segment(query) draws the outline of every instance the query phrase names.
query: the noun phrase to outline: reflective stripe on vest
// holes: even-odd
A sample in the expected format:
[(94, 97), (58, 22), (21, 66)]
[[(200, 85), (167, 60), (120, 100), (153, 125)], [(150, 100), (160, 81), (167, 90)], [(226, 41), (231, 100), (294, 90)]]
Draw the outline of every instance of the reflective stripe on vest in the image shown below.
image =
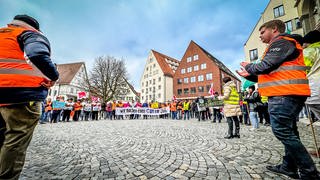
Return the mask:
[(263, 83), (259, 84), (259, 88), (262, 88), (272, 86), (276, 86), (288, 84), (308, 84), (308, 80), (306, 79), (288, 79), (290, 80), (285, 80), (275, 81)]
[(291, 65), (289, 66), (281, 66), (275, 70), (271, 72), (271, 73), (283, 71), (290, 70), (299, 70), (304, 71), (308, 69), (308, 67), (306, 66), (295, 66)]
[(230, 95), (228, 99), (224, 100), (224, 103), (227, 104), (238, 105), (239, 103), (239, 95), (235, 87), (231, 87), (231, 91)]
[(281, 64), (280, 67), (273, 71), (268, 74), (258, 75), (258, 85), (261, 96), (274, 96), (297, 95), (306, 96), (310, 95), (310, 90), (308, 82), (305, 71), (307, 68), (304, 63), (302, 48), (294, 39), (286, 37), (280, 36), (274, 40), (270, 44), (265, 51), (264, 56), (263, 54), (262, 60), (263, 62), (265, 56), (273, 42), (279, 39), (285, 39), (289, 41), (294, 42), (297, 49), (300, 53), (297, 58), (290, 61), (287, 61)]
[[(27, 60), (11, 59), (0, 59), (0, 74), (11, 74), (35, 76), (37, 76), (41, 78), (46, 78), (48, 79), (38, 68), (31, 64), (29, 64), (25, 61)], [(14, 66), (15, 68), (10, 68)]]

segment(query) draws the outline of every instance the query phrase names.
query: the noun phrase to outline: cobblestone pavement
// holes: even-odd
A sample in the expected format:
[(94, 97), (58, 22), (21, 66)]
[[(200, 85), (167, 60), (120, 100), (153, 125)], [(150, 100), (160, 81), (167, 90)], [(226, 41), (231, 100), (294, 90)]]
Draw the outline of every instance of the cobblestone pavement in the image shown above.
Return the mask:
[[(179, 120), (152, 119), (150, 120), (118, 120), (114, 121), (106, 120), (37, 125), (33, 139), (28, 149), (25, 166), (20, 179), (119, 179), (238, 179), (287, 179), (286, 177), (272, 173), (266, 170), (265, 166), (279, 164), (284, 150), (279, 141), (272, 135), (270, 127), (263, 126), (257, 131), (250, 131), (251, 126), (241, 126), (241, 139), (223, 139), (227, 130), (226, 122), (219, 123), (201, 122), (194, 120), (187, 121)], [(309, 126), (299, 123), (300, 134), (304, 144), (309, 148), (314, 148)], [(317, 164), (319, 169), (319, 160), (314, 159)]]

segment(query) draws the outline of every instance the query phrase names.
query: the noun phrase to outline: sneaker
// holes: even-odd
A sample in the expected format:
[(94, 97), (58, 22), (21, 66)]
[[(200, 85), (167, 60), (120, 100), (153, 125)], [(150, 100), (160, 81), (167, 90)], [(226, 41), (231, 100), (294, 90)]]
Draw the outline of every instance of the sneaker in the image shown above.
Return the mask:
[(290, 171), (282, 167), (281, 164), (280, 165), (272, 166), (266, 166), (266, 167), (268, 170), (276, 173), (285, 175), (290, 177), (294, 179), (298, 179), (300, 178), (298, 172), (296, 172)]

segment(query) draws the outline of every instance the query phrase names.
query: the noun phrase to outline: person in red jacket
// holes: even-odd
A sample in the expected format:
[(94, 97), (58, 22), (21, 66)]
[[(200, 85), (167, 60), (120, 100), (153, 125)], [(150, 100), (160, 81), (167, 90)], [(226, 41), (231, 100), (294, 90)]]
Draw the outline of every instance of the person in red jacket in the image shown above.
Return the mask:
[(17, 15), (7, 27), (0, 28), (0, 119), (0, 179), (18, 179), (24, 164), (26, 152), (28, 146), (32, 138), (33, 131), (39, 120), (41, 115), (41, 104), (47, 96), (49, 88), (54, 85), (59, 76), (58, 72), (50, 57), (50, 44), (46, 37), (40, 32), (38, 21), (27, 15)]

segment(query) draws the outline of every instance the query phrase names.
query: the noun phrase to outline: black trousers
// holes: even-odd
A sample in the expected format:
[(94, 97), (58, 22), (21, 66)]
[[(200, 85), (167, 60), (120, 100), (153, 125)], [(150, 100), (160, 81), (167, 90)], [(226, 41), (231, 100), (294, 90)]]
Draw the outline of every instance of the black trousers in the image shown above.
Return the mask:
[[(231, 117), (226, 117), (227, 119), (228, 127), (229, 127), (228, 131), (228, 135), (231, 136), (236, 135), (240, 135), (240, 127), (239, 120), (237, 116), (233, 116)], [(235, 133), (233, 133), (233, 122), (235, 125)]]

